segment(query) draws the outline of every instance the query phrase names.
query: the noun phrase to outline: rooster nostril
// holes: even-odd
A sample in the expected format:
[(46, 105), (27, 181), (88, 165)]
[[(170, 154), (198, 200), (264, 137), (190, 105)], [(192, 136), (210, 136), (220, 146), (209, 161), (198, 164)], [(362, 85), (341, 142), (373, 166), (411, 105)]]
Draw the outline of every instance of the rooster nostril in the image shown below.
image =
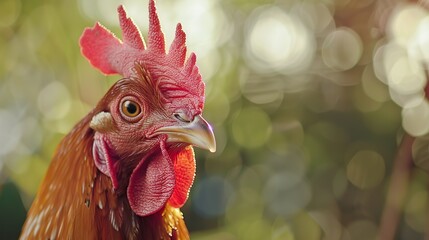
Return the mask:
[(174, 113), (174, 117), (178, 120), (182, 122), (189, 123), (193, 120), (189, 119), (187, 115), (182, 113)]

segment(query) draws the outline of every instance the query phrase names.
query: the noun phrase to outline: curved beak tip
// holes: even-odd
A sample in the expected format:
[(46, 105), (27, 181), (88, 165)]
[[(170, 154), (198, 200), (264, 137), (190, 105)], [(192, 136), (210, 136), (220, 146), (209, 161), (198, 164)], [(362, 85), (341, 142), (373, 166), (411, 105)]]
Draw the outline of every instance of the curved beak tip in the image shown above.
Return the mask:
[(210, 146), (209, 151), (213, 153), (216, 152), (216, 146), (212, 147), (211, 148)]
[(168, 136), (167, 142), (180, 142), (187, 143), (200, 148), (209, 150), (211, 152), (216, 152), (216, 142), (212, 127), (208, 124), (206, 120), (200, 116), (196, 116), (193, 121), (187, 124), (182, 125), (162, 127), (155, 132), (158, 134), (167, 134)]
[[(216, 152), (216, 141), (212, 130), (211, 133), (210, 139), (207, 145), (206, 146), (209, 151), (213, 153)], [(211, 126), (210, 129), (211, 131)]]

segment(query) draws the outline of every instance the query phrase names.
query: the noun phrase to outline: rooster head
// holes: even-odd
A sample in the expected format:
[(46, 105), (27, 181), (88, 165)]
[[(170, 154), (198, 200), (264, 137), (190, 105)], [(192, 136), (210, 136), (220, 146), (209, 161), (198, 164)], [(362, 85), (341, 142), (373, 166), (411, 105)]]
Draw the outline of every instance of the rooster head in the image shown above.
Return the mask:
[(125, 192), (131, 208), (138, 216), (148, 216), (162, 209), (167, 202), (174, 207), (182, 207), (186, 201), (195, 176), (195, 161), (192, 145), (214, 152), (216, 147), (214, 135), (211, 127), (202, 117), (204, 102), (204, 85), (196, 63), (196, 57), (193, 52), (186, 60), (186, 36), (180, 24), (177, 25), (175, 37), (167, 53), (165, 49), (164, 37), (158, 18), (154, 1), (149, 0), (149, 29), (147, 45), (135, 24), (127, 15), (122, 5), (118, 9), (120, 26), (122, 31), (122, 41), (99, 23), (96, 23), (94, 27), (85, 29), (80, 40), (81, 52), (93, 66), (105, 74), (119, 74), (124, 77), (114, 84), (102, 99), (94, 110), (90, 126), (95, 132), (92, 153), (96, 167), (104, 174), (110, 177), (114, 190)]

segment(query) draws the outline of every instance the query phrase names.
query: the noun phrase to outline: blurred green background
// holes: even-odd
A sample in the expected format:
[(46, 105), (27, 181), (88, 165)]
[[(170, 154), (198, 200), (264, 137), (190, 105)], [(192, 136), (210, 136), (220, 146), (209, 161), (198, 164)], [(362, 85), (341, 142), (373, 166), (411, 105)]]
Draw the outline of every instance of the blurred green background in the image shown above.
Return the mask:
[[(425, 1), (359, 0), (278, 0), (274, 1), (254, 0), (158, 0), (156, 5), (168, 44), (172, 40), (176, 23), (181, 22), (187, 35), (188, 49), (197, 53), (197, 62), (207, 86), (205, 116), (214, 126), (218, 144), (216, 154), (197, 150), (197, 176), (188, 202), (182, 210), (194, 239), (298, 239), (355, 240), (376, 238), (395, 157), (401, 137), (405, 133), (418, 137), (429, 133), (429, 104), (425, 98), (426, 68), (429, 57), (429, 18)], [(81, 56), (78, 41), (83, 29), (99, 21), (120, 36), (116, 11), (118, 4), (124, 4), (129, 14), (141, 29), (143, 35), (147, 34), (147, 0), (79, 0), (71, 1), (37, 0), (0, 0), (0, 240), (17, 238), (26, 213), (48, 166), (55, 147), (64, 136), (98, 101), (119, 76), (104, 76), (96, 70)], [(427, 226), (428, 202), (427, 175), (424, 170), (415, 169), (403, 203), (396, 239), (421, 239)]]

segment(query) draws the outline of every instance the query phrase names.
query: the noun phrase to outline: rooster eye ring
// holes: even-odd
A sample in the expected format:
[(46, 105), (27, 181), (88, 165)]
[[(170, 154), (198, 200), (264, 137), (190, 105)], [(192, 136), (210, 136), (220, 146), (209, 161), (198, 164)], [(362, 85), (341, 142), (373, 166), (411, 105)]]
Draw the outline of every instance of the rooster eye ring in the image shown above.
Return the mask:
[(141, 111), (140, 105), (131, 100), (126, 100), (121, 103), (121, 111), (126, 117), (130, 117), (133, 118), (139, 115)]

